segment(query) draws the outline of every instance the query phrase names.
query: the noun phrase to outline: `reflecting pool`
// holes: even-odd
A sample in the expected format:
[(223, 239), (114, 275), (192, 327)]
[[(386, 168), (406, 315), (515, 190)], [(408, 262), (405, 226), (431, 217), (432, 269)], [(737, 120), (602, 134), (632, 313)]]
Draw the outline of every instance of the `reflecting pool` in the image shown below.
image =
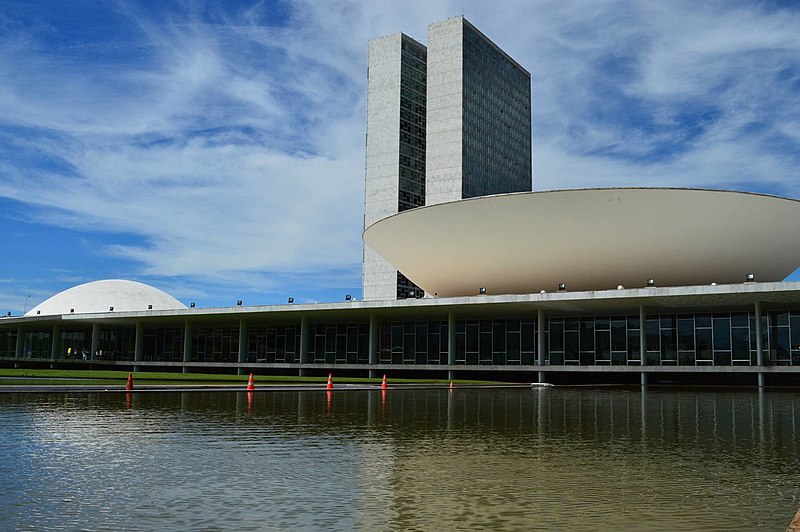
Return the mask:
[(800, 504), (798, 421), (800, 393), (776, 391), (693, 391), (585, 388), (420, 390), (242, 392), (0, 394), (0, 521), (6, 529), (308, 529), (361, 529), (654, 530), (784, 530)]

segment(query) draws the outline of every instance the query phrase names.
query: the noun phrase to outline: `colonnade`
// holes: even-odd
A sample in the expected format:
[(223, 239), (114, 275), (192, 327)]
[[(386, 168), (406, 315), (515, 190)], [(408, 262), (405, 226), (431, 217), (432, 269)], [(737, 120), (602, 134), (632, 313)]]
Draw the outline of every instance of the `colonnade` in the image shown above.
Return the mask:
[[(546, 346), (546, 316), (544, 308), (538, 308), (537, 313), (536, 344), (537, 359), (535, 368), (538, 372), (538, 382), (545, 382), (547, 371), (545, 356)], [(372, 367), (378, 365), (379, 331), (379, 316), (372, 312), (369, 317), (369, 356), (370, 376), (378, 377), (379, 370)], [(646, 326), (647, 313), (644, 305), (639, 305), (640, 332), (639, 337), (640, 364), (642, 368), (640, 375), (640, 382), (643, 387), (648, 384)], [(762, 367), (768, 364), (764, 351), (762, 318), (763, 312), (761, 303), (757, 301), (754, 305), (757, 367)], [(448, 329), (448, 372), (451, 379), (455, 377), (456, 355), (456, 312), (450, 311), (447, 316)], [(238, 355), (239, 373), (247, 371), (244, 366), (247, 362), (248, 344), (248, 322), (244, 319), (239, 319)], [(300, 318), (300, 336), (299, 355), (300, 365), (310, 364), (309, 349), (309, 318), (304, 316)], [(134, 368), (139, 369), (144, 356), (145, 323), (138, 320), (135, 325), (134, 360)], [(192, 362), (193, 354), (193, 322), (187, 319), (184, 323), (183, 353), (182, 362), (187, 364)], [(52, 335), (51, 358), (54, 363), (62, 353), (61, 322), (52, 325)], [(91, 331), (91, 353), (97, 353), (101, 344), (101, 323), (94, 322)], [(25, 328), (20, 324), (17, 328), (15, 358), (23, 358), (25, 346)], [(758, 371), (758, 387), (765, 387), (765, 372)], [(307, 369), (302, 366), (299, 370), (300, 375), (306, 375)], [(190, 367), (184, 366), (183, 371), (188, 372)]]

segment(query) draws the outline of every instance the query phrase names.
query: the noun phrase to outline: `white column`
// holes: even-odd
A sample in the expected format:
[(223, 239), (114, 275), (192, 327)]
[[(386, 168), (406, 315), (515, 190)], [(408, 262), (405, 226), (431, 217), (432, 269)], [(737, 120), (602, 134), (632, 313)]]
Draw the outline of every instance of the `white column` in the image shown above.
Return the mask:
[(60, 357), (61, 345), (61, 332), (59, 324), (55, 323), (53, 326), (51, 342), (51, 359), (55, 360), (57, 358), (64, 358)]
[(190, 368), (184, 364), (191, 363), (193, 353), (192, 352), (192, 343), (193, 329), (192, 324), (188, 319), (184, 326), (184, 336), (183, 355), (183, 359), (184, 365), (182, 369), (183, 373), (190, 373)]
[(373, 366), (378, 364), (378, 320), (375, 314), (370, 314), (369, 335), (369, 363), (370, 367), (369, 374), (370, 378), (378, 378), (378, 370), (373, 368)]
[[(766, 365), (766, 360), (764, 354), (763, 340), (762, 323), (762, 308), (760, 302), (755, 302), (755, 324), (756, 344), (757, 366), (762, 367)], [(758, 377), (758, 386), (763, 388), (765, 385), (765, 373), (759, 370)]]
[(144, 324), (141, 322), (137, 322), (136, 325), (135, 339), (134, 356), (134, 371), (138, 371), (141, 369), (135, 363), (140, 362), (143, 360), (144, 350)]
[[(452, 366), (456, 364), (456, 317), (454, 312), (450, 311), (448, 314), (448, 364)], [(455, 370), (450, 370), (447, 377), (452, 381), (455, 377)]]
[[(305, 364), (309, 363), (308, 341), (309, 325), (307, 317), (302, 317), (300, 324), (300, 363)], [(303, 376), (306, 374), (306, 370), (301, 368), (298, 375)]]
[[(244, 319), (240, 319), (239, 326), (238, 363), (242, 364), (246, 363), (247, 353), (248, 345), (247, 347), (248, 334), (247, 323)], [(241, 375), (245, 374), (245, 368), (240, 366), (238, 369), (238, 374)]]
[[(640, 349), (640, 364), (642, 367), (646, 366), (647, 359), (646, 340), (647, 329), (646, 324), (646, 313), (643, 305), (639, 305), (640, 334), (640, 339), (639, 343)], [(647, 373), (643, 370), (640, 374), (641, 385), (643, 386), (647, 385)]]
[[(537, 363), (540, 367), (545, 365), (545, 316), (544, 309), (538, 309), (537, 324)], [(538, 382), (542, 383), (545, 382), (545, 372), (540, 370), (538, 373)]]
[(100, 326), (97, 322), (92, 324), (91, 349), (91, 355), (95, 357), (99, 350), (100, 344)]
[(18, 326), (17, 331), (15, 353), (15, 358), (23, 358), (24, 356), (25, 338), (25, 334), (24, 330), (22, 326)]

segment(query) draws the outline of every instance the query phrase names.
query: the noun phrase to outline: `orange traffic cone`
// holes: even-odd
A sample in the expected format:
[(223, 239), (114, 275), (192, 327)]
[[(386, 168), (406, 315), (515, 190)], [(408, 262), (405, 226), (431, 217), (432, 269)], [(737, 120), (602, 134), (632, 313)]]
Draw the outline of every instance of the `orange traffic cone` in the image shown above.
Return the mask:
[(329, 374), (328, 380), (327, 382), (326, 389), (333, 389), (333, 387), (332, 374)]
[(453, 381), (450, 381), (450, 383), (449, 387), (451, 390), (454, 389), (454, 385)]
[(387, 383), (386, 376), (384, 373), (381, 387), (382, 389), (386, 389), (388, 388)]
[(133, 384), (133, 380), (132, 373), (129, 373), (126, 388), (127, 391), (131, 391), (134, 389)]
[(248, 391), (252, 391), (255, 390), (254, 380), (253, 375), (253, 373), (251, 373), (249, 377), (249, 380), (247, 385), (247, 389)]

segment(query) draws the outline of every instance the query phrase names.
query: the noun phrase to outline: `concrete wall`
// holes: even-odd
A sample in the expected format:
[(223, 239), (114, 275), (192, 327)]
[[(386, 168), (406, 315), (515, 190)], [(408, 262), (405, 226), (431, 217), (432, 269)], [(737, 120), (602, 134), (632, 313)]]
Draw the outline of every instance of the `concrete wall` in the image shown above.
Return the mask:
[(426, 171), (426, 205), (435, 204), (462, 199), (462, 138), (463, 92), (462, 88), (463, 70), (463, 17), (459, 17), (428, 26), (427, 132)]
[[(364, 223), (366, 227), (379, 220), (398, 212), (399, 174), (401, 59), (402, 34), (398, 33), (369, 42), (367, 98), (367, 125)], [(363, 259), (362, 277), (363, 281), (363, 298), (368, 300), (385, 299), (396, 299), (397, 270), (370, 247), (365, 245)]]

